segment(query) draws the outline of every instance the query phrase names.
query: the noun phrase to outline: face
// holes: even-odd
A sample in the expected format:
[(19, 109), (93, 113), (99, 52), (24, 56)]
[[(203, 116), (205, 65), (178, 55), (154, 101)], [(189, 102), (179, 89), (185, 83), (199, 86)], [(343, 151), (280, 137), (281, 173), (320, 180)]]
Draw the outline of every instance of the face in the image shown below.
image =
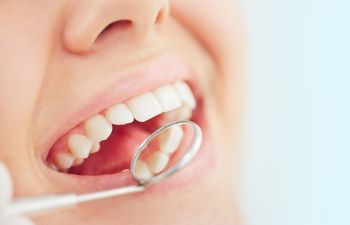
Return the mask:
[[(163, 123), (180, 119), (189, 119), (198, 123), (204, 131), (204, 141), (196, 158), (188, 167), (164, 183), (153, 186), (145, 192), (91, 203), (81, 204), (78, 208), (35, 218), (37, 224), (218, 224), (239, 224), (241, 219), (235, 196), (239, 175), (242, 96), (243, 78), (243, 41), (242, 22), (238, 4), (231, 0), (173, 0), (141, 0), (94, 0), (18, 1), (2, 0), (0, 4), (0, 95), (1, 101), (0, 158), (8, 167), (13, 177), (16, 197), (58, 193), (82, 193), (122, 186), (133, 183), (128, 168), (134, 148), (153, 130)], [(172, 129), (160, 141), (159, 151), (138, 167), (139, 176), (144, 178), (156, 172), (176, 148), (176, 137), (180, 133)]]

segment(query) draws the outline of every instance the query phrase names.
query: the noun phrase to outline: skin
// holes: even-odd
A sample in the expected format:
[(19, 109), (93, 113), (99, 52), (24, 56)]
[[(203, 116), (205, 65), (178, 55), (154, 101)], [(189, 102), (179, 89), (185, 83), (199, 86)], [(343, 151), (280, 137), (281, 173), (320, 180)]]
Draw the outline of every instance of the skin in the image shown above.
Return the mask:
[[(45, 141), (50, 134), (50, 128), (53, 122), (62, 120), (62, 115), (78, 109), (108, 81), (110, 74), (106, 75), (101, 71), (112, 69), (117, 71), (163, 52), (177, 54), (199, 70), (202, 74), (199, 80), (205, 103), (205, 112), (215, 146), (216, 167), (201, 179), (188, 186), (168, 192), (144, 194), (141, 201), (132, 197), (125, 197), (84, 205), (78, 209), (33, 219), (38, 224), (164, 224), (242, 224), (242, 219), (239, 210), (237, 197), (240, 175), (242, 105), (243, 95), (244, 41), (242, 16), (237, 2), (230, 0), (176, 0), (172, 1), (120, 0), (55, 0), (51, 1), (39, 0), (27, 0), (21, 1), (1, 0), (0, 5), (0, 93), (1, 105), (0, 116), (1, 120), (0, 135), (0, 161), (4, 162), (13, 175), (16, 197), (72, 191), (71, 187), (48, 176), (43, 170), (40, 156)], [(121, 25), (119, 29), (114, 29), (101, 33), (108, 24), (121, 20), (131, 21), (132, 25)], [(105, 60), (106, 56), (115, 60)]]

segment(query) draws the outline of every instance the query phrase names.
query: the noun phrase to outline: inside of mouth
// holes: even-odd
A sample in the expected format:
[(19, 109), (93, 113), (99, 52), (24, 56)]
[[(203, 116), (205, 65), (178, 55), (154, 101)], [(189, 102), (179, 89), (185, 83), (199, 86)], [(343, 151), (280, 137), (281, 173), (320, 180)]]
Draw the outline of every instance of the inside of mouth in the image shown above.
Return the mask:
[[(113, 125), (113, 131), (109, 138), (100, 143), (100, 150), (96, 153), (92, 154), (87, 158), (84, 161), (81, 165), (71, 167), (71, 168), (65, 171), (58, 171), (71, 174), (80, 175), (86, 175), (90, 176), (112, 174), (118, 173), (126, 171), (130, 173), (130, 164), (136, 150), (144, 140), (156, 130), (167, 123), (175, 121), (179, 119), (170, 119), (171, 117), (167, 115), (172, 112), (166, 112), (168, 113), (163, 113), (145, 122), (139, 122), (135, 121), (129, 124), (123, 125)], [(149, 156), (153, 152), (159, 151), (159, 145), (156, 146), (143, 155)], [(195, 121), (198, 113), (198, 109), (195, 109), (189, 119)], [(173, 153), (175, 161), (179, 160), (178, 154)], [(158, 144), (157, 140), (156, 142), (152, 142)], [(50, 159), (50, 153), (48, 158)]]
[(148, 121), (143, 123), (135, 121), (132, 123), (120, 126), (113, 125), (113, 130), (111, 136), (107, 140), (100, 142), (100, 151), (89, 156), (81, 165), (73, 167), (66, 172), (68, 173), (82, 175), (95, 175), (112, 174), (124, 171), (129, 170), (131, 161), (137, 148), (147, 137), (161, 125), (162, 115), (160, 115)]

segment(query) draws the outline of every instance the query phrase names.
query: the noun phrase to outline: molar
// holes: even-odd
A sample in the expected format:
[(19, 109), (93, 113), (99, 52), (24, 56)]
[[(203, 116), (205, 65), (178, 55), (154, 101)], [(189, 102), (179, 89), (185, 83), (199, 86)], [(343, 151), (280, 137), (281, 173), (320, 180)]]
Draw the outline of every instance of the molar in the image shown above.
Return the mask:
[(85, 136), (80, 134), (73, 134), (69, 136), (68, 141), (68, 146), (70, 151), (75, 158), (80, 159), (84, 159), (88, 157), (91, 149), (92, 145), (91, 141)]
[(84, 160), (85, 159), (76, 159), (73, 164), (72, 166), (74, 166), (72, 167), (78, 166), (82, 164), (83, 164)]
[(63, 153), (57, 153), (57, 154), (54, 159), (55, 165), (61, 170), (66, 170), (72, 167), (73, 164), (75, 160), (75, 157), (69, 153), (65, 153), (61, 152)]
[(91, 148), (90, 153), (91, 154), (98, 152), (100, 149), (100, 143), (96, 142), (97, 143), (93, 143)]

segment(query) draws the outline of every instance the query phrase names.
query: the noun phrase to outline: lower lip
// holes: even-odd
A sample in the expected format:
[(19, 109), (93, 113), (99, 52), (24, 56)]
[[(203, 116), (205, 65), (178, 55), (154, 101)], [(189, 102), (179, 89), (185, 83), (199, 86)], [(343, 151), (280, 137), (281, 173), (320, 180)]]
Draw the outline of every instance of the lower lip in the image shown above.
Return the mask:
[[(195, 122), (202, 128), (203, 134), (203, 140), (201, 148), (198, 153), (198, 154), (189, 165), (163, 182), (156, 185), (152, 185), (146, 192), (142, 193), (143, 194), (155, 191), (163, 191), (181, 187), (192, 183), (201, 178), (214, 167), (215, 163), (214, 154), (212, 150), (212, 143), (210, 139), (209, 129), (204, 118), (203, 112), (198, 112)], [(79, 175), (58, 173), (54, 171), (52, 171), (59, 180), (67, 182), (73, 186), (81, 188), (83, 192), (89, 192), (120, 187), (138, 184), (132, 177), (129, 171), (112, 174), (93, 176)]]

